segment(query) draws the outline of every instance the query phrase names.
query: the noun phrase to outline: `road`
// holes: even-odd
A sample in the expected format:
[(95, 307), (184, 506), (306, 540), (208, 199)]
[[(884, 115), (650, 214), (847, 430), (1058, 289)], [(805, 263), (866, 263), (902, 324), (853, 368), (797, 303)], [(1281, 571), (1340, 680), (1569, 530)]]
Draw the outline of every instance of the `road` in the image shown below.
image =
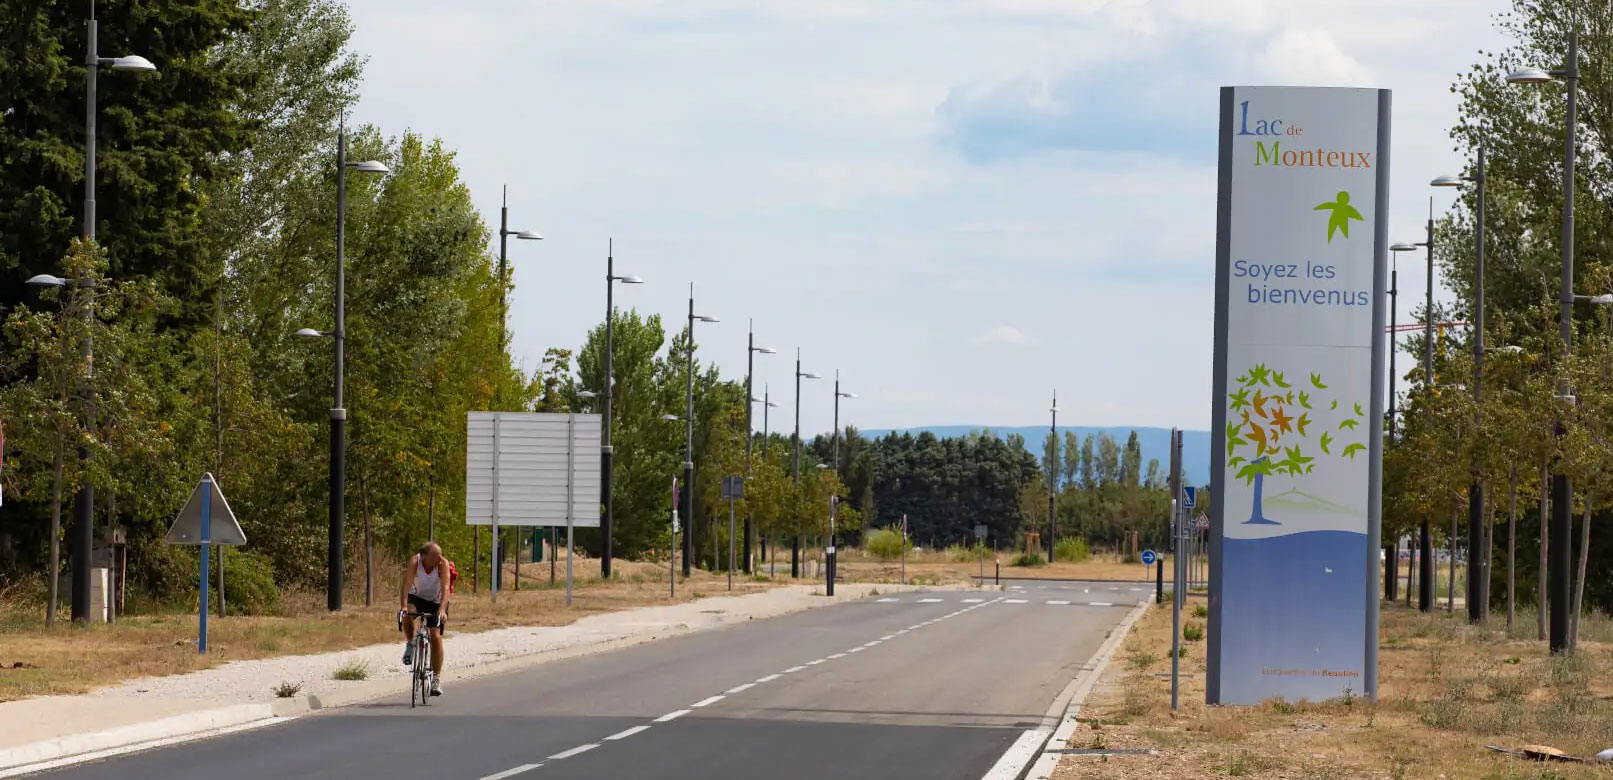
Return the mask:
[(1050, 706), (1131, 606), (1150, 595), (1139, 583), (1004, 582), (1005, 591), (921, 591), (868, 599), (459, 682), (429, 708), (409, 709), (406, 689), (393, 698), (299, 718), (280, 725), (138, 753), (44, 775), (55, 780), (156, 777), (178, 780), (254, 779), (557, 780), (564, 778), (661, 778), (854, 780), (858, 778), (980, 779), (1024, 730), (1041, 725)]

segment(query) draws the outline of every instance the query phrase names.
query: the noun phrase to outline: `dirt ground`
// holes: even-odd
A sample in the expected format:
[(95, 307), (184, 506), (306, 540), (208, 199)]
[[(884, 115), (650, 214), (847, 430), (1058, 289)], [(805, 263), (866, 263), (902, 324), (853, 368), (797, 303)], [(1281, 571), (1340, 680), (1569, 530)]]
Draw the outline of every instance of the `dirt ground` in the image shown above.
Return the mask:
[[(209, 654), (196, 653), (197, 619), (195, 612), (123, 617), (111, 625), (76, 626), (65, 622), (48, 631), (43, 625), (43, 607), (0, 612), (0, 702), (37, 695), (79, 693), (133, 677), (181, 673), (237, 660), (348, 649), (396, 639), (397, 586), (377, 584), (373, 606), (363, 607), (362, 589), (348, 594), (341, 613), (326, 612), (324, 593), (286, 593), (286, 616), (209, 618)], [(468, 578), (462, 576), (450, 607), (449, 632), (475, 632), (511, 626), (563, 626), (588, 615), (639, 606), (669, 603), (666, 565), (617, 561), (612, 582), (600, 581), (598, 559), (578, 559), (575, 564), (573, 605), (564, 605), (564, 558), (560, 559), (554, 586), (549, 585), (549, 565), (523, 565), (521, 591), (511, 590), (513, 567), (506, 567), (506, 586), (494, 604), (485, 588), (472, 595)], [(681, 601), (727, 593), (727, 575), (696, 571), (690, 579), (679, 578), (676, 597)], [(734, 593), (754, 592), (788, 583), (735, 575)]]
[[(1261, 778), (1424, 778), (1443, 780), (1574, 780), (1613, 777), (1613, 768), (1553, 762), (1549, 765), (1488, 752), (1486, 746), (1550, 745), (1581, 757), (1613, 746), (1613, 683), (1613, 627), (1606, 618), (1586, 619), (1579, 649), (1573, 658), (1551, 658), (1535, 637), (1534, 613), (1519, 614), (1509, 636), (1502, 612), (1489, 627), (1469, 628), (1462, 613), (1423, 615), (1403, 607), (1386, 607), (1382, 614), (1380, 696), (1377, 704), (1358, 697), (1322, 703), (1269, 702), (1259, 707), (1206, 707), (1204, 703), (1205, 642), (1185, 642), (1180, 712), (1169, 709), (1171, 617), (1168, 604), (1150, 610), (1135, 628), (1082, 713), (1087, 717), (1067, 747), (1149, 750), (1153, 755), (1065, 756), (1053, 778), (1177, 779), (1225, 776)], [(1182, 623), (1201, 624), (1190, 605)]]

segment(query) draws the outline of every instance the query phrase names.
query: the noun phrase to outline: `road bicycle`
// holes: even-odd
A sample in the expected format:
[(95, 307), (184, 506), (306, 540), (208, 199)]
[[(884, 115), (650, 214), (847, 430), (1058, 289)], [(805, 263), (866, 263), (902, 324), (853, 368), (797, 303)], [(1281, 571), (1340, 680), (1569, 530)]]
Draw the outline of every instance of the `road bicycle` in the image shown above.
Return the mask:
[(413, 665), (411, 671), (411, 709), (417, 706), (429, 706), (430, 697), (431, 667), (429, 632), (429, 620), (432, 616), (412, 611), (399, 611), (399, 627), (401, 631), (403, 618), (407, 617), (415, 619), (415, 632), (410, 641), (413, 647)]

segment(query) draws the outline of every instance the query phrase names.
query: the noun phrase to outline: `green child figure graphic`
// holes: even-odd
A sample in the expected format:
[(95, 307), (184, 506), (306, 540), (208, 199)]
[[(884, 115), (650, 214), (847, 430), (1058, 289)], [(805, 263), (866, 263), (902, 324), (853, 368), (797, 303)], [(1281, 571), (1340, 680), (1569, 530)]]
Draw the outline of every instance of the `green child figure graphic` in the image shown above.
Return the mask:
[(1338, 191), (1335, 202), (1325, 202), (1312, 209), (1320, 211), (1326, 210), (1331, 211), (1328, 222), (1327, 243), (1331, 243), (1335, 230), (1340, 231), (1347, 240), (1349, 231), (1348, 221), (1352, 219), (1360, 221), (1365, 221), (1358, 210), (1349, 204), (1350, 196), (1347, 191)]

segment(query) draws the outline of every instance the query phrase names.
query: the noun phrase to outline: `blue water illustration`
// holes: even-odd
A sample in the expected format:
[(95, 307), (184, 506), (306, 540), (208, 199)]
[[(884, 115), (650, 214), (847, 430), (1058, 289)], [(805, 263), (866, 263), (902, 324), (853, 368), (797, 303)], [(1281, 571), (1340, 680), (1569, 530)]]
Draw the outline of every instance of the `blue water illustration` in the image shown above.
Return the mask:
[(1363, 690), (1367, 566), (1377, 564), (1369, 559), (1365, 534), (1342, 531), (1316, 531), (1258, 539), (1224, 539), (1220, 623), (1216, 632), (1221, 652), (1221, 704), (1255, 704), (1269, 698), (1324, 700)]

